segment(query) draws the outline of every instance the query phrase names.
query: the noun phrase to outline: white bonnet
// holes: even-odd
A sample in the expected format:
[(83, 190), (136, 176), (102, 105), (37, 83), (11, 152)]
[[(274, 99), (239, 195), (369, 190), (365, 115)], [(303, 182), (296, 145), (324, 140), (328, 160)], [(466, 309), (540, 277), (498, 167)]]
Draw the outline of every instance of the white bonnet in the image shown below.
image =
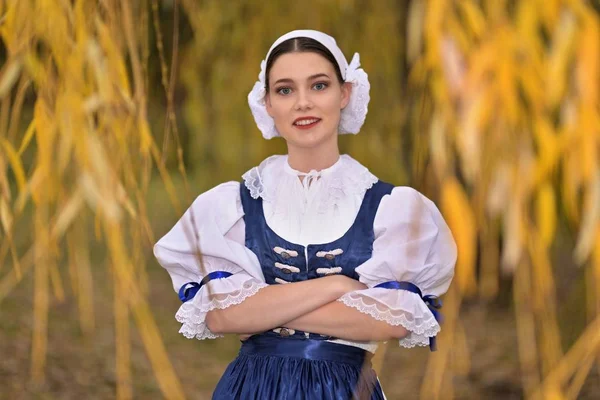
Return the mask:
[(355, 53), (349, 65), (341, 50), (337, 45), (334, 38), (324, 33), (313, 30), (295, 30), (282, 36), (275, 41), (269, 50), (265, 58), (261, 63), (261, 70), (257, 81), (248, 96), (249, 105), (255, 120), (265, 139), (269, 139), (280, 136), (275, 126), (274, 121), (267, 112), (265, 104), (266, 84), (266, 61), (275, 47), (287, 40), (302, 37), (310, 38), (316, 40), (328, 49), (334, 57), (338, 64), (343, 80), (353, 85), (349, 103), (342, 111), (338, 130), (340, 134), (350, 133), (357, 134), (364, 123), (368, 109), (370, 84), (367, 75), (360, 66), (359, 54)]

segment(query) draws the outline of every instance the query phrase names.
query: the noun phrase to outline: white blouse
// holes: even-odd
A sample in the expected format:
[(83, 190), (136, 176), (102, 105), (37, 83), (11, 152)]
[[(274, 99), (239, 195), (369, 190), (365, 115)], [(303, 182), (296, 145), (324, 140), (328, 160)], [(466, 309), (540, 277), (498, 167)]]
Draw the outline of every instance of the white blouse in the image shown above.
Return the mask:
[[(408, 281), (418, 286), (424, 295), (439, 296), (446, 292), (453, 276), (457, 252), (451, 233), (435, 204), (411, 187), (397, 187), (381, 200), (374, 223), (373, 257), (356, 269), (361, 281), (370, 288), (345, 294), (339, 301), (379, 320), (404, 327), (411, 333), (399, 342), (403, 347), (425, 346), (429, 344), (429, 338), (437, 334), (440, 328), (429, 308), (417, 294), (403, 290), (373, 288), (377, 284), (388, 281)], [(238, 182), (226, 182), (200, 195), (177, 223), (154, 247), (154, 253), (160, 263), (170, 274), (176, 292), (187, 282), (199, 282), (210, 271), (226, 271), (234, 274), (228, 278), (212, 280), (195, 295), (193, 299), (182, 304), (176, 315), (177, 320), (183, 324), (180, 331), (185, 337), (202, 339), (219, 337), (206, 328), (205, 320), (206, 312), (240, 303), (267, 285), (257, 258), (245, 245), (245, 226)], [(291, 168), (286, 156), (271, 156), (242, 176), (253, 198), (262, 197), (266, 222), (272, 230), (287, 241), (301, 245), (328, 243), (337, 240), (350, 228), (357, 215), (365, 193), (378, 179), (349, 155), (342, 155), (334, 165), (324, 170), (302, 173)], [(335, 340), (340, 343), (356, 346), (374, 352), (377, 346), (375, 342), (368, 343)]]

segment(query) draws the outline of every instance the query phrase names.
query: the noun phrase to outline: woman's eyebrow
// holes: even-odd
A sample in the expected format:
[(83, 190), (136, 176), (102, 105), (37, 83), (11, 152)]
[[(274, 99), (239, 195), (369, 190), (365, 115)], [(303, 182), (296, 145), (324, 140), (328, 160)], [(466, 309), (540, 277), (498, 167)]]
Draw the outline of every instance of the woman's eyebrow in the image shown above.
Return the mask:
[[(308, 77), (307, 80), (312, 80), (318, 78), (324, 77), (329, 78), (329, 77), (327, 74), (323, 73), (317, 73), (319, 74), (315, 74)], [(295, 82), (291, 79), (289, 78), (283, 78), (276, 81), (275, 84), (282, 83), (291, 83)]]

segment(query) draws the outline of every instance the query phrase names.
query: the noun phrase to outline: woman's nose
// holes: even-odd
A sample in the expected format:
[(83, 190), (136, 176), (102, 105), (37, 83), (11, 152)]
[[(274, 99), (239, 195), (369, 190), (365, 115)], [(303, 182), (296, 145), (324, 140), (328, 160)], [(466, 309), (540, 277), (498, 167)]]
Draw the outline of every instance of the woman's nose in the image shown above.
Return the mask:
[(310, 109), (313, 105), (308, 92), (303, 90), (300, 90), (296, 93), (298, 93), (295, 106), (295, 109), (298, 110)]

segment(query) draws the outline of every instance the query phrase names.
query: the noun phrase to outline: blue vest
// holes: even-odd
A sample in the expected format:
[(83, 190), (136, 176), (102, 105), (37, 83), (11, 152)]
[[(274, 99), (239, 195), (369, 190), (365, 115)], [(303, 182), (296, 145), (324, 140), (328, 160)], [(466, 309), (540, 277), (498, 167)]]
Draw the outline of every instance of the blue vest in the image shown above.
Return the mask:
[[(267, 284), (282, 284), (313, 279), (335, 273), (339, 273), (358, 280), (359, 276), (354, 270), (372, 256), (374, 237), (374, 219), (383, 196), (391, 193), (394, 186), (378, 180), (365, 194), (359, 211), (352, 225), (343, 236), (333, 242), (321, 244), (310, 244), (306, 247), (287, 241), (276, 234), (267, 224), (263, 210), (262, 198), (253, 199), (243, 181), (240, 185), (241, 200), (244, 212), (245, 232), (245, 245), (257, 255)], [(332, 339), (329, 337), (296, 331), (291, 334), (287, 333), (281, 336), (304, 337), (318, 339)]]

